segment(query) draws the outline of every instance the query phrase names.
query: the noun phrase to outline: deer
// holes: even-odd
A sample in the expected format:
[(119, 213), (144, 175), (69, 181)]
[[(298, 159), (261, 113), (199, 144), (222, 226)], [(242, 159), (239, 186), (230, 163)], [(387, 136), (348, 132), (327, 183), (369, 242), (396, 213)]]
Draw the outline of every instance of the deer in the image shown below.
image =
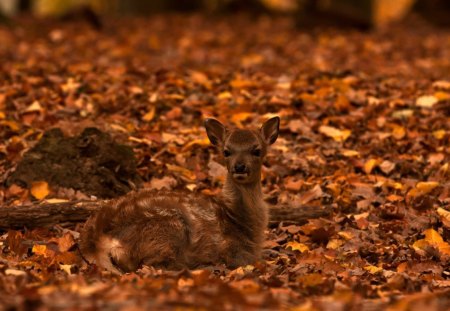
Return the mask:
[(144, 190), (132, 192), (122, 197), (104, 203), (86, 222), (81, 232), (79, 245), (82, 256), (90, 263), (116, 274), (121, 274), (135, 271), (145, 265), (160, 269), (173, 270), (192, 269), (223, 264), (230, 269), (254, 263), (260, 259), (265, 232), (268, 225), (268, 208), (263, 198), (261, 179), (261, 169), (269, 146), (277, 140), (279, 131), (280, 117), (273, 117), (266, 121), (258, 130), (250, 129), (228, 128), (215, 118), (206, 118), (204, 124), (210, 143), (219, 150), (227, 169), (227, 173), (221, 193), (215, 196), (206, 196), (191, 192)]

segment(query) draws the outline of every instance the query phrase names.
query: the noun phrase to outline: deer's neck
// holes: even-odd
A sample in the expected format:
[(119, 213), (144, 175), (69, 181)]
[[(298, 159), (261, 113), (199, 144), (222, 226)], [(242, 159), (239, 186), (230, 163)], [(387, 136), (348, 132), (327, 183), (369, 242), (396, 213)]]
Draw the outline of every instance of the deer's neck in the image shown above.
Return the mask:
[(259, 244), (263, 242), (264, 236), (264, 231), (267, 227), (268, 219), (268, 212), (267, 207), (263, 199), (262, 189), (260, 181), (248, 184), (238, 184), (233, 181), (231, 176), (227, 176), (225, 184), (223, 188), (223, 196), (224, 198), (226, 211), (229, 218), (228, 220), (245, 235), (253, 242)]

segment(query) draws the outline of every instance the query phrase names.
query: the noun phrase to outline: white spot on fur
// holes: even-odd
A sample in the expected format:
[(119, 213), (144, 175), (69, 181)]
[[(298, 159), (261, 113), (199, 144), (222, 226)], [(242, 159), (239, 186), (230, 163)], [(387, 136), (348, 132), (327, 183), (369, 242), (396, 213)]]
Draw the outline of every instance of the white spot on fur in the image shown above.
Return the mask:
[(101, 267), (110, 271), (117, 274), (121, 274), (121, 272), (112, 264), (110, 256), (118, 260), (125, 255), (125, 250), (120, 241), (109, 236), (105, 235), (99, 238), (97, 245), (96, 264)]

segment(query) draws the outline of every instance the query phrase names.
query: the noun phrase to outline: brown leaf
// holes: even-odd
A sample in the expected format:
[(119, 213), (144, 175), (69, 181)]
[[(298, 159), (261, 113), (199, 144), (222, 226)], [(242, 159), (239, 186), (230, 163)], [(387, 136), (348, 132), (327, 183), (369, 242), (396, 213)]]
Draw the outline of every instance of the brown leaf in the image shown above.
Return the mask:
[(303, 205), (316, 199), (321, 198), (324, 194), (320, 186), (321, 185), (315, 185), (312, 189), (302, 194), (299, 198), (299, 202)]
[(289, 176), (285, 178), (284, 183), (286, 189), (288, 190), (295, 191), (295, 192), (300, 190), (302, 187), (304, 183), (305, 182), (301, 179), (298, 179), (294, 177), (290, 176)]
[(170, 190), (174, 188), (177, 184), (177, 182), (173, 177), (169, 176), (165, 176), (161, 178), (159, 178), (153, 177), (150, 182), (150, 189), (153, 189), (160, 190), (164, 188)]

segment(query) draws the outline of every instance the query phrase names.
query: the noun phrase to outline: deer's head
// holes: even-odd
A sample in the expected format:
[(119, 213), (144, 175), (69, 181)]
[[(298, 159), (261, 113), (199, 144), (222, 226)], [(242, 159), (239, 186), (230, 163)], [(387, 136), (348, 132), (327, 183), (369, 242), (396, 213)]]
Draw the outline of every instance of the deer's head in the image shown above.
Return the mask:
[(222, 153), (227, 167), (228, 173), (233, 179), (234, 182), (241, 184), (246, 184), (258, 182), (261, 176), (261, 167), (267, 151), (267, 147), (275, 142), (278, 136), (280, 119), (279, 117), (273, 117), (265, 122), (259, 130), (237, 129), (228, 129), (216, 119), (209, 118), (205, 120), (205, 126), (209, 140), (213, 145), (217, 146)]

